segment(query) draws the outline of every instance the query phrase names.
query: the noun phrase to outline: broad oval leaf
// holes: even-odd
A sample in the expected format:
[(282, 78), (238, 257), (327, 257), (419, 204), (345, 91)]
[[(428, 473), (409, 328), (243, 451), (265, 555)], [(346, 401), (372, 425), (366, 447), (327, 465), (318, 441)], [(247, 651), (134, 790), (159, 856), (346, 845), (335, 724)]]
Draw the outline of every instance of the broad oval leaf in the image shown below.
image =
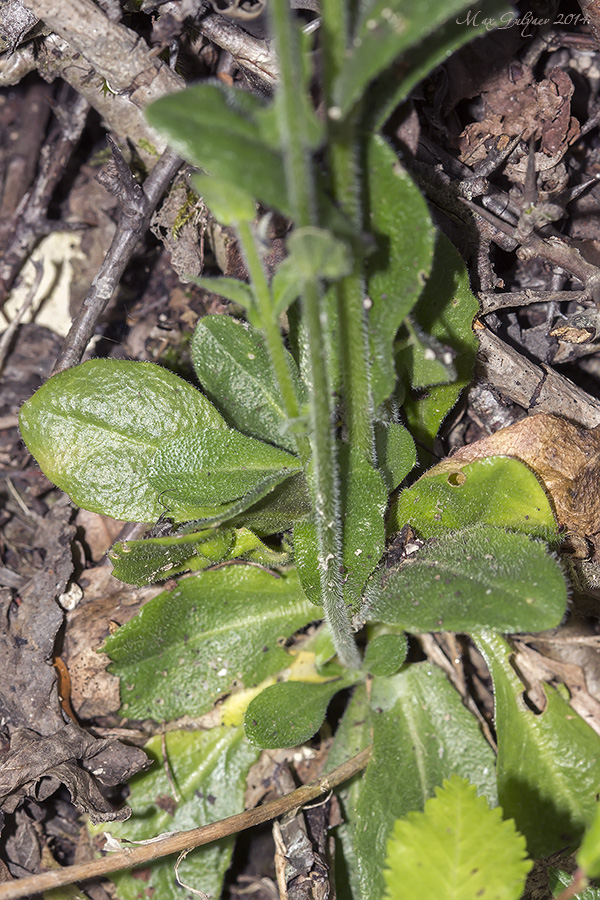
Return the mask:
[[(219, 315), (203, 317), (198, 324), (191, 345), (193, 363), (203, 388), (230, 424), (242, 432), (294, 452), (296, 448), (294, 436), (290, 429), (281, 392), (274, 374), (264, 336), (257, 330), (230, 317)], [(290, 354), (286, 352), (288, 370), (300, 401), (305, 398), (295, 362)]]
[(174, 374), (152, 363), (109, 360), (92, 360), (53, 376), (21, 408), (20, 427), (25, 443), (46, 476), (67, 493), (80, 507), (127, 521), (150, 522), (159, 518), (165, 507), (149, 477), (152, 461), (158, 447), (186, 431), (206, 429), (227, 431), (226, 423), (208, 400), (197, 390)]
[(477, 788), (464, 779), (454, 775), (436, 790), (436, 796), (427, 800), (423, 812), (411, 812), (406, 819), (396, 821), (387, 846), (385, 878), (387, 900), (412, 900), (416, 895), (422, 900), (472, 900), (477, 897), (484, 897), (488, 900), (518, 900), (522, 895), (527, 875), (533, 864), (526, 856), (525, 840), (517, 831), (513, 821), (504, 821), (501, 808), (490, 809), (485, 797), (477, 797)]
[(369, 621), (397, 625), (412, 633), (447, 631), (471, 633), (487, 629), (510, 633), (538, 631), (558, 626), (565, 612), (567, 596), (565, 579), (560, 565), (548, 552), (544, 545), (524, 535), (489, 526), (468, 528), (433, 539), (399, 565), (376, 572), (368, 589), (367, 615)]
[(396, 489), (414, 467), (416, 462), (416, 451), (414, 441), (408, 430), (401, 424), (394, 422), (376, 422), (374, 431), (378, 468), (384, 480), (388, 492), (390, 493)]
[[(130, 780), (128, 802), (134, 812), (129, 820), (91, 829), (94, 835), (106, 831), (114, 838), (126, 841), (149, 841), (166, 832), (179, 832), (214, 822), (243, 811), (247, 774), (258, 755), (257, 750), (249, 745), (241, 727), (216, 727), (207, 731), (173, 731), (152, 738), (144, 748), (154, 763), (151, 769)], [(186, 884), (198, 886), (215, 898), (220, 896), (226, 872), (230, 865), (235, 840), (233, 836), (197, 849), (181, 863), (179, 870), (182, 881)], [(182, 890), (174, 877), (172, 856), (147, 865), (143, 879), (139, 878), (140, 870), (119, 872), (110, 876), (115, 883), (119, 900), (142, 900), (150, 895), (165, 900), (181, 900)]]
[(434, 250), (435, 231), (427, 206), (421, 193), (399, 162), (396, 154), (381, 136), (372, 136), (368, 142), (366, 156), (369, 197), (369, 226), (375, 237), (376, 249), (367, 259), (368, 291), (372, 306), (368, 314), (368, 329), (372, 363), (371, 378), (374, 405), (376, 409), (394, 390), (396, 376), (393, 345), (395, 336), (404, 318), (416, 303), (431, 268)]
[(557, 539), (557, 527), (553, 511), (547, 494), (535, 475), (529, 468), (517, 459), (505, 457), (490, 457), (468, 464), (449, 458), (428, 471), (410, 488), (402, 491), (390, 512), (390, 528), (397, 532), (406, 524), (411, 525), (422, 538), (442, 536), (450, 531), (478, 524), (500, 526), (551, 541)]
[(250, 702), (245, 714), (245, 728), (246, 734), (251, 743), (263, 748), (277, 748), (298, 746), (311, 738), (320, 728), (323, 723), (331, 698), (348, 684), (345, 680), (339, 679), (318, 684), (295, 681), (282, 682), (269, 686)]
[(295, 572), (280, 576), (252, 566), (235, 565), (207, 571), (180, 581), (172, 591), (165, 591), (148, 602), (138, 615), (106, 639), (105, 650), (113, 662), (109, 670), (121, 679), (122, 714), (132, 718), (151, 718), (161, 722), (185, 715), (200, 715), (211, 709), (216, 700), (235, 689), (252, 687), (289, 665), (290, 657), (280, 646), (280, 638), (285, 639), (315, 618), (315, 608), (304, 598)]
[(498, 759), (497, 763), (499, 800), (506, 815), (514, 818), (518, 829), (525, 835), (529, 852), (533, 858), (545, 857), (566, 846), (577, 847), (585, 829), (592, 824), (596, 811), (596, 797), (600, 788), (600, 737), (575, 711), (556, 689), (545, 687), (548, 706), (537, 716), (526, 704), (523, 695), (526, 686), (518, 677), (512, 664), (512, 648), (500, 635), (484, 633), (477, 636), (477, 644), (487, 662), (494, 684), (495, 708), (495, 723), (498, 745)]
[(207, 428), (185, 433), (174, 439), (163, 442), (153, 458), (148, 478), (158, 493), (170, 518), (179, 521), (210, 518), (219, 515), (219, 510), (231, 505), (236, 514), (252, 504), (280, 483), (301, 470), (299, 459), (283, 450), (230, 429)]
[(364, 659), (364, 669), (372, 675), (377, 676), (390, 676), (396, 674), (406, 659), (408, 648), (407, 638), (404, 633), (390, 633), (375, 634), (368, 642)]

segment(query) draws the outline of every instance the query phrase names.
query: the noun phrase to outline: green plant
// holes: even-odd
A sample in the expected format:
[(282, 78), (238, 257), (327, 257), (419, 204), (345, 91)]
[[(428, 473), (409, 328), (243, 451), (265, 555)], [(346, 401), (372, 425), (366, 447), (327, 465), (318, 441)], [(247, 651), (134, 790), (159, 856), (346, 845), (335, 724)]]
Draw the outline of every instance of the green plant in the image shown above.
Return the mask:
[[(22, 408), (22, 437), (45, 473), (82, 507), (134, 522), (171, 521), (169, 534), (116, 544), (110, 554), (117, 578), (140, 585), (189, 571), (199, 573), (158, 596), (104, 645), (120, 681), (124, 716), (164, 721), (218, 711), (219, 726), (200, 739), (175, 731), (166, 744), (179, 799), (178, 829), (237, 812), (243, 801), (242, 782), (260, 747), (295, 746), (319, 731), (334, 693), (354, 687), (336, 734), (327, 767), (374, 743), (369, 769), (341, 793), (347, 820), (338, 830), (339, 857), (352, 897), (375, 900), (384, 894), (383, 863), (393, 821), (421, 808), (446, 777), (463, 776), (516, 821), (534, 855), (577, 841), (593, 819), (600, 776), (599, 739), (551, 688), (546, 710), (538, 717), (522, 703), (523, 686), (510, 664), (511, 648), (499, 634), (555, 628), (566, 611), (566, 584), (553, 550), (559, 541), (551, 504), (533, 473), (514, 459), (492, 459), (464, 465), (451, 476), (434, 470), (398, 493), (416, 463), (415, 439), (430, 442), (469, 379), (476, 345), (470, 326), (477, 309), (460, 256), (432, 223), (425, 202), (380, 131), (388, 115), (426, 73), (472, 34), (453, 23), (465, 0), (353, 4), (323, 0), (322, 25), (324, 121), (316, 116), (310, 98), (310, 54), (284, 0), (272, 0), (272, 21), (282, 80), (273, 102), (214, 84), (201, 84), (151, 105), (147, 118), (187, 160), (210, 174), (194, 176), (194, 185), (218, 220), (235, 229), (249, 274), (249, 284), (229, 278), (197, 279), (246, 311), (246, 321), (212, 315), (201, 320), (192, 340), (192, 357), (202, 392), (156, 364), (94, 360), (52, 377)], [(427, 662), (406, 662), (407, 635), (442, 630), (470, 634), (488, 661), (497, 697), (498, 760), (446, 675)], [(155, 804), (165, 775), (157, 769), (131, 782), (132, 824), (110, 827), (114, 833), (150, 837), (173, 821)], [(263, 263), (256, 200), (292, 219), (287, 256), (269, 281)], [(182, 877), (217, 895), (232, 848), (195, 853), (182, 867)], [(391, 541), (408, 523), (423, 543), (417, 554), (403, 556)], [(159, 865), (150, 884), (168, 898), (177, 890)], [(120, 897), (141, 896), (138, 881), (119, 875)], [(223, 798), (215, 810), (189, 802), (197, 791)], [(316, 626), (289, 651), (282, 645), (311, 623)], [(567, 776), (568, 760), (585, 758), (575, 777)], [(261, 564), (212, 568), (235, 559)], [(285, 339), (279, 324), (285, 312), (289, 329)], [(389, 68), (399, 57), (403, 63), (392, 78)], [(518, 753), (508, 738), (518, 732)]]

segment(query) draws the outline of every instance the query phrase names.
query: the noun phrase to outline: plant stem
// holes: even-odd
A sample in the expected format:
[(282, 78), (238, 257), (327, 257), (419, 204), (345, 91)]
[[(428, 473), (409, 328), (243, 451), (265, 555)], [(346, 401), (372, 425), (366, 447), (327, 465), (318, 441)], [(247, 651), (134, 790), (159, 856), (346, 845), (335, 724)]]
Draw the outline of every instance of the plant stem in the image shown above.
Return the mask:
[[(256, 244), (250, 223), (246, 222), (238, 222), (236, 228), (258, 303), (258, 310), (274, 372), (281, 392), (287, 416), (291, 423), (298, 422), (300, 415), (298, 400), (286, 359), (283, 339), (276, 316), (271, 292)], [(305, 467), (310, 457), (310, 443), (305, 433), (294, 433), (299, 456)]]
[[(351, 624), (349, 612), (344, 602), (341, 579), (342, 561), (342, 531), (340, 511), (338, 465), (333, 426), (333, 401), (326, 360), (328, 324), (324, 307), (322, 290), (318, 280), (308, 278), (303, 285), (301, 308), (308, 344), (309, 396), (312, 458), (309, 478), (317, 536), (321, 595), (325, 617), (340, 661), (350, 668), (359, 668), (360, 659)], [(293, 21), (288, 0), (273, 0), (271, 7), (271, 21), (281, 74), (277, 105), (280, 137), (283, 149), (289, 193), (296, 226), (301, 227), (317, 224), (314, 177), (306, 128), (302, 66), (297, 30)]]

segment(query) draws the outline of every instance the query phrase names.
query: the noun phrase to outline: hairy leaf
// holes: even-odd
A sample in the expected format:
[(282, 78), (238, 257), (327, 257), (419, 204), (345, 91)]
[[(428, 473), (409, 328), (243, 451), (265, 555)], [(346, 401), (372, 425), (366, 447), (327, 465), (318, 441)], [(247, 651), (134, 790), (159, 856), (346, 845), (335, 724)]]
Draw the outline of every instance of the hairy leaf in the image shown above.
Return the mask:
[(597, 802), (593, 819), (590, 826), (586, 832), (577, 855), (577, 862), (578, 866), (588, 878), (596, 878), (600, 877), (600, 804)]
[(277, 748), (298, 746), (311, 738), (320, 728), (323, 723), (331, 698), (348, 684), (347, 680), (337, 679), (320, 683), (307, 683), (299, 681), (282, 682), (269, 686), (253, 699), (246, 710), (245, 721), (246, 734), (251, 743), (263, 748)]
[(390, 493), (395, 490), (414, 467), (416, 460), (415, 444), (408, 430), (401, 424), (394, 422), (387, 423), (381, 422), (375, 422), (375, 440), (378, 468), (384, 479), (387, 490)]
[(364, 659), (364, 667), (371, 675), (380, 676), (390, 676), (396, 674), (405, 660), (408, 652), (408, 645), (406, 635), (402, 632), (396, 633), (391, 632), (375, 634), (368, 642)]
[(372, 136), (366, 148), (365, 170), (367, 174), (369, 199), (369, 226), (375, 238), (376, 249), (366, 260), (368, 276), (368, 292), (372, 305), (368, 315), (368, 328), (372, 363), (371, 380), (375, 409), (393, 392), (396, 381), (393, 345), (395, 336), (402, 321), (417, 301), (431, 268), (434, 249), (435, 231), (424, 199), (415, 184), (399, 163), (397, 155), (381, 136)]
[(226, 423), (212, 405), (199, 391), (169, 371), (150, 363), (97, 359), (64, 371), (48, 380), (21, 409), (20, 426), (25, 442), (44, 473), (79, 505), (86, 509), (128, 521), (150, 522), (159, 518), (165, 509), (158, 496), (159, 491), (150, 479), (151, 464), (158, 448), (187, 431), (208, 429), (227, 433)]
[(498, 789), (500, 802), (506, 815), (514, 818), (518, 829), (525, 835), (530, 854), (535, 858), (548, 855), (566, 846), (577, 847), (584, 830), (592, 824), (596, 810), (596, 796), (600, 788), (600, 738), (553, 688), (546, 687), (547, 707), (538, 716), (527, 706), (523, 697), (524, 687), (511, 664), (511, 647), (500, 635), (485, 633), (476, 638), (478, 645), (486, 660), (494, 682), (496, 731), (498, 743)]
[(254, 294), (250, 285), (237, 279), (228, 277), (215, 277), (197, 276), (189, 279), (194, 283), (240, 306), (246, 310), (252, 310), (255, 301)]
[(567, 598), (565, 581), (560, 564), (547, 553), (545, 546), (524, 535), (508, 532), (500, 528), (474, 526), (431, 539), (417, 552), (398, 565), (377, 572), (372, 580), (367, 593), (372, 602), (367, 604), (368, 621), (398, 625), (410, 632), (449, 631), (473, 633), (487, 628), (505, 632), (536, 631), (556, 627), (564, 615)]
[(457, 529), (478, 524), (500, 526), (549, 541), (556, 540), (557, 530), (554, 514), (547, 495), (533, 472), (517, 459), (504, 457), (490, 457), (468, 464), (450, 457), (431, 469), (410, 488), (401, 492), (390, 512), (389, 530), (398, 531), (406, 524), (410, 524), (422, 538), (442, 536)]
[[(241, 727), (219, 727), (206, 731), (174, 731), (152, 738), (145, 749), (155, 763), (149, 772), (130, 780), (128, 802), (133, 811), (132, 817), (125, 823), (112, 823), (102, 828), (115, 839), (134, 841), (150, 840), (163, 833), (181, 831), (204, 825), (243, 811), (245, 789), (248, 770), (259, 754), (246, 740)], [(179, 867), (180, 878), (185, 884), (216, 897), (221, 895), (224, 876), (230, 864), (235, 837), (229, 837), (196, 850), (189, 854)], [(149, 893), (163, 900), (180, 900), (183, 889), (177, 885), (174, 875), (174, 857), (169, 857), (149, 864), (146, 877), (140, 878), (140, 871), (125, 871), (110, 876), (115, 883), (119, 900), (147, 900)]]
[(210, 209), (217, 220), (227, 226), (235, 226), (241, 222), (252, 222), (256, 212), (255, 205), (251, 195), (234, 182), (208, 176), (196, 175), (191, 179), (195, 189)]
[[(294, 452), (296, 448), (294, 436), (286, 426), (288, 421), (282, 396), (272, 368), (264, 337), (260, 332), (228, 316), (204, 316), (198, 324), (191, 345), (192, 359), (202, 387), (230, 424), (239, 430), (263, 441), (267, 441)], [(299, 399), (303, 399), (304, 393), (292, 355), (286, 354), (288, 368)]]
[(464, 707), (460, 697), (440, 669), (428, 663), (418, 663), (407, 667), (394, 678), (374, 678), (367, 717), (363, 705), (354, 709), (352, 720), (342, 722), (341, 738), (336, 737), (328, 767), (344, 758), (346, 741), (354, 741), (350, 746), (355, 753), (355, 745), (368, 741), (371, 723), (373, 746), (372, 757), (364, 776), (341, 793), (346, 821), (342, 831), (342, 849), (354, 900), (380, 900), (384, 892), (383, 872), (388, 838), (395, 820), (413, 810), (420, 810), (442, 781), (454, 773), (469, 778), (494, 806), (497, 802), (494, 753), (484, 738), (475, 719)]
[(336, 82), (336, 101), (341, 109), (338, 115), (346, 115), (360, 98), (369, 83), (401, 54), (416, 45), (468, 5), (464, 0), (420, 0), (371, 0), (361, 5), (361, 13), (349, 51)]
[(406, 819), (396, 821), (389, 841), (385, 875), (387, 900), (410, 900), (416, 896), (423, 900), (476, 900), (479, 896), (491, 900), (520, 900), (532, 862), (526, 859), (524, 838), (518, 834), (513, 821), (503, 821), (501, 808), (490, 809), (484, 797), (478, 797), (476, 787), (466, 780), (454, 775), (436, 790), (436, 796), (427, 800), (423, 812), (411, 812)]
[(279, 640), (287, 638), (314, 618), (316, 609), (303, 597), (295, 572), (279, 577), (255, 567), (235, 565), (207, 571), (179, 582), (173, 590), (164, 592), (147, 603), (137, 617), (119, 629), (107, 639), (105, 649), (113, 662), (110, 670), (121, 678), (122, 713), (133, 718), (151, 718), (160, 721), (207, 712), (218, 698), (236, 689), (254, 686), (289, 665), (289, 656), (279, 645)]
[(464, 264), (458, 253), (443, 233), (437, 231), (433, 267), (413, 312), (414, 320), (422, 331), (437, 340), (452, 358), (456, 373), (449, 384), (433, 386), (427, 389), (424, 395), (408, 396), (404, 404), (411, 433), (426, 444), (434, 438), (443, 419), (456, 402), (462, 390), (471, 381), (477, 346), (477, 341), (472, 330), (472, 322), (479, 309), (478, 301), (470, 290), (468, 275)]
[(236, 514), (249, 506), (282, 481), (300, 471), (301, 467), (298, 459), (283, 450), (230, 429), (207, 428), (179, 435), (176, 439), (163, 441), (153, 458), (148, 478), (159, 494), (170, 517), (178, 521), (207, 518), (218, 515), (219, 509), (243, 500), (244, 506), (235, 505)]
[(210, 174), (245, 189), (253, 198), (290, 214), (283, 162), (279, 152), (263, 139), (256, 117), (264, 104), (256, 95), (214, 84), (193, 85), (178, 93), (159, 99), (146, 108), (145, 112), (150, 124), (167, 137), (171, 146), (189, 162), (204, 169)]

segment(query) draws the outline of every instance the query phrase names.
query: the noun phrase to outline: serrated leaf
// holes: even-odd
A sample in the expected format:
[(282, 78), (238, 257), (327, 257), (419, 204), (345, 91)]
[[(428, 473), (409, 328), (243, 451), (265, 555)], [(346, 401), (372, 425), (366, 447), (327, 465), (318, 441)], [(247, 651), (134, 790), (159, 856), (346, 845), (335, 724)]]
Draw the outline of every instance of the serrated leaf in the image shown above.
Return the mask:
[[(164, 441), (154, 455), (149, 473), (149, 480), (159, 494), (170, 518), (179, 521), (207, 519), (219, 515), (219, 510), (234, 504), (235, 515), (251, 505), (280, 483), (301, 470), (300, 460), (285, 451), (245, 435), (233, 429), (205, 428), (179, 435), (176, 439)], [(233, 515), (231, 509), (226, 517)]]
[(376, 251), (367, 257), (368, 291), (372, 306), (368, 314), (368, 330), (372, 363), (371, 378), (374, 405), (376, 409), (393, 392), (396, 379), (393, 345), (395, 336), (401, 323), (417, 301), (431, 267), (434, 249), (435, 231), (424, 197), (399, 162), (396, 153), (381, 136), (373, 135), (367, 145), (365, 163), (369, 196), (369, 228), (376, 240)]
[(185, 571), (204, 568), (225, 558), (233, 548), (234, 540), (234, 530), (224, 529), (201, 529), (191, 533), (175, 534), (154, 538), (117, 542), (111, 549), (108, 555), (113, 567), (113, 574), (123, 582), (139, 586), (166, 579)]
[[(273, 371), (264, 336), (255, 329), (227, 316), (204, 316), (198, 324), (191, 345), (192, 357), (197, 374), (203, 388), (230, 424), (239, 430), (263, 441), (267, 441), (294, 452), (296, 448), (294, 436), (289, 429), (283, 398)], [(296, 364), (290, 354), (286, 353), (288, 369), (299, 400), (303, 402), (304, 394)]]
[(335, 96), (342, 116), (346, 115), (360, 98), (370, 82), (402, 53), (419, 43), (467, 5), (464, 0), (424, 0), (373, 0), (362, 5), (360, 17), (348, 52), (335, 84)]
[(368, 642), (365, 653), (363, 668), (373, 676), (390, 676), (396, 674), (405, 660), (408, 652), (408, 643), (405, 633), (376, 633)]
[(152, 718), (161, 722), (185, 715), (200, 715), (208, 711), (217, 699), (235, 689), (251, 687), (289, 665), (289, 656), (279, 645), (279, 639), (288, 637), (315, 618), (315, 608), (304, 598), (295, 572), (279, 577), (255, 567), (234, 565), (207, 571), (180, 581), (172, 591), (165, 591), (145, 605), (138, 616), (107, 638), (105, 649), (112, 661), (110, 671), (121, 678), (122, 713), (132, 718)]
[(348, 686), (348, 680), (337, 679), (319, 684), (296, 681), (282, 682), (269, 686), (251, 701), (246, 711), (245, 720), (245, 732), (251, 743), (262, 748), (277, 748), (298, 746), (311, 738), (320, 728), (323, 723), (331, 698), (342, 689)]
[(210, 174), (243, 188), (255, 199), (290, 214), (283, 161), (280, 153), (264, 140), (256, 118), (265, 103), (255, 95), (215, 84), (205, 84), (191, 86), (182, 91), (157, 100), (146, 108), (145, 113), (150, 124), (167, 137), (171, 146), (187, 161), (206, 170)]
[(398, 531), (406, 524), (410, 524), (422, 538), (442, 536), (450, 531), (477, 524), (500, 526), (549, 541), (555, 541), (557, 537), (557, 526), (548, 496), (532, 471), (517, 459), (504, 457), (490, 457), (467, 465), (448, 459), (431, 469), (412, 486), (401, 493), (390, 511), (389, 530)]
[(149, 475), (155, 452), (163, 443), (187, 431), (207, 428), (226, 431), (226, 423), (212, 405), (200, 392), (171, 372), (151, 363), (97, 359), (64, 371), (48, 380), (20, 410), (20, 427), (25, 443), (47, 477), (63, 490), (81, 507), (127, 521), (150, 522), (159, 518), (164, 509)]
[(376, 572), (368, 588), (367, 621), (397, 625), (410, 632), (450, 631), (472, 633), (487, 629), (513, 633), (544, 630), (558, 626), (565, 612), (567, 596), (565, 579), (561, 567), (542, 544), (520, 534), (510, 533), (500, 528), (474, 526), (431, 539), (418, 551), (399, 564)]
[[(116, 839), (135, 841), (149, 840), (165, 832), (186, 830), (208, 824), (243, 811), (247, 773), (259, 754), (245, 739), (242, 728), (219, 727), (206, 731), (172, 731), (152, 738), (144, 749), (155, 762), (150, 770), (133, 778), (129, 783), (128, 803), (133, 811), (132, 817), (124, 823), (109, 823), (94, 831), (108, 831)], [(221, 895), (224, 876), (230, 864), (235, 837), (230, 837), (191, 852), (178, 868), (182, 882), (215, 898)], [(115, 883), (119, 900), (147, 900), (149, 894), (164, 900), (180, 900), (182, 888), (177, 885), (174, 874), (175, 858), (169, 857), (147, 865), (147, 876), (141, 879), (138, 872), (126, 871), (109, 876)], [(168, 759), (163, 758), (163, 745)]]
[(251, 195), (246, 191), (230, 181), (204, 175), (193, 175), (192, 184), (218, 221), (227, 226), (236, 226), (240, 223), (247, 222), (252, 222), (255, 216), (255, 205)]
[(454, 406), (461, 392), (471, 381), (477, 348), (477, 341), (472, 330), (472, 322), (479, 309), (478, 301), (471, 291), (465, 265), (457, 251), (443, 233), (437, 231), (433, 266), (425, 286), (413, 311), (414, 319), (423, 332), (433, 337), (453, 354), (456, 377), (449, 384), (430, 387), (424, 396), (407, 397), (404, 406), (411, 434), (426, 444), (432, 441), (448, 411)]
[[(387, 840), (395, 820), (413, 810), (420, 810), (442, 780), (455, 773), (471, 780), (493, 805), (497, 803), (494, 753), (482, 735), (476, 720), (464, 707), (460, 697), (441, 670), (427, 663), (418, 663), (407, 667), (393, 678), (374, 678), (372, 685), (370, 704), (367, 710), (359, 705), (342, 733), (341, 741), (336, 740), (328, 761), (328, 768), (345, 758), (345, 741), (353, 741), (349, 748), (354, 752), (356, 745), (368, 739), (372, 727), (373, 750), (371, 760), (363, 777), (340, 793), (347, 825), (342, 827), (342, 845), (354, 900), (380, 900), (384, 892), (383, 872)], [(363, 688), (358, 688), (356, 696), (361, 697)]]
[(414, 442), (410, 433), (403, 425), (395, 422), (376, 422), (374, 427), (376, 451), (378, 468), (384, 479), (387, 490), (390, 493), (396, 489), (413, 468), (416, 462), (416, 451)]
[(530, 855), (535, 858), (548, 855), (564, 847), (577, 847), (585, 829), (592, 824), (596, 810), (596, 796), (600, 787), (600, 738), (553, 688), (545, 687), (547, 702), (546, 710), (537, 715), (527, 707), (523, 697), (525, 687), (518, 677), (511, 663), (512, 648), (501, 636), (485, 632), (477, 637), (477, 643), (487, 662), (494, 684), (496, 729), (498, 744), (498, 789), (500, 802), (506, 815), (514, 818), (518, 829), (525, 835)]
[(396, 821), (389, 841), (385, 874), (387, 900), (409, 900), (416, 896), (423, 900), (477, 900), (484, 895), (487, 900), (520, 900), (532, 862), (525, 857), (525, 839), (517, 832), (513, 821), (503, 821), (501, 808), (490, 809), (485, 797), (478, 797), (476, 787), (466, 780), (454, 775), (436, 790), (436, 796), (427, 800), (424, 811), (410, 813), (406, 819)]
[(344, 488), (341, 492), (341, 509), (343, 544), (344, 584), (344, 597), (347, 603), (358, 608), (366, 580), (380, 560), (385, 547), (385, 530), (383, 517), (387, 506), (387, 490), (381, 473), (374, 469), (360, 451), (355, 451), (342, 444), (339, 454), (341, 477)]

